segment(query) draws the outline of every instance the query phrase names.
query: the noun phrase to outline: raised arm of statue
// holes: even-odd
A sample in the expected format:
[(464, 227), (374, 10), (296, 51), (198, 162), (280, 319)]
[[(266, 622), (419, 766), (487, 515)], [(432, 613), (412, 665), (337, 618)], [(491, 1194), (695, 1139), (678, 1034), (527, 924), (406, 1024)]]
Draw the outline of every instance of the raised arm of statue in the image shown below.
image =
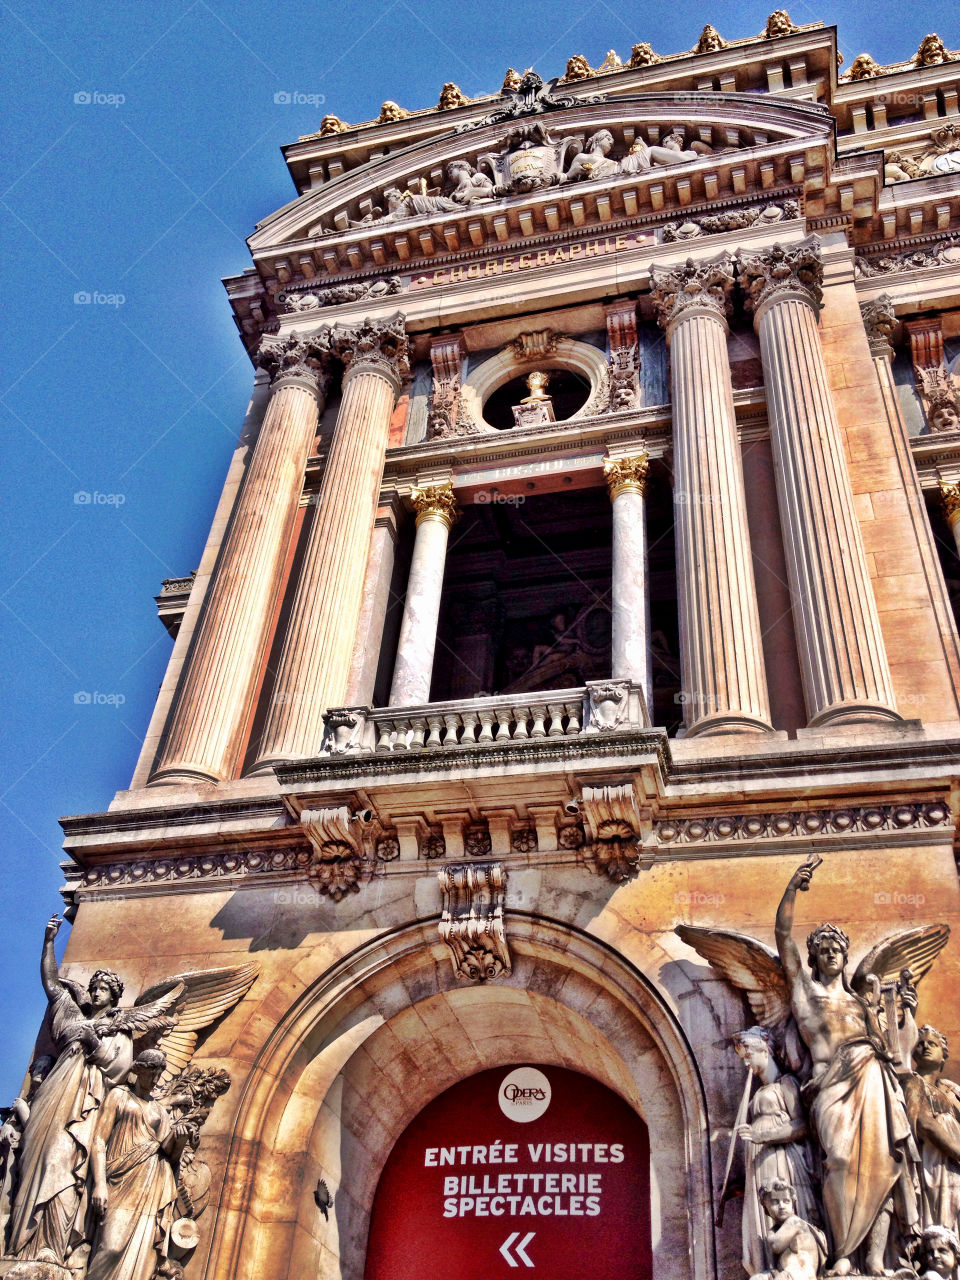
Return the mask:
[(45, 930), (41, 958), (41, 980), (45, 994), (50, 1001), (54, 1000), (61, 990), (61, 986), (54, 948), (54, 942), (62, 923), (61, 916), (55, 915), (48, 922)]
[(804, 891), (808, 889), (815, 865), (808, 861), (799, 867), (790, 879), (779, 905), (776, 917), (775, 934), (778, 953), (783, 968), (790, 982), (794, 982), (803, 972), (801, 955), (793, 936), (793, 930), (796, 894), (798, 890)]

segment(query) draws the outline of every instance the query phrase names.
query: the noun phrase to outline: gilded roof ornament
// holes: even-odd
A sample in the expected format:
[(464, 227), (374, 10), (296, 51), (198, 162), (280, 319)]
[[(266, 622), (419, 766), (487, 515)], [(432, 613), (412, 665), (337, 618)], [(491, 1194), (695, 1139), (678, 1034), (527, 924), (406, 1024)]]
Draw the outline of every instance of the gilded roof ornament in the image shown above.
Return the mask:
[(780, 8), (769, 15), (762, 37), (768, 39), (777, 38), (791, 34), (799, 29), (791, 20), (787, 11)]
[(933, 33), (924, 37), (919, 46), (914, 59), (915, 64), (920, 67), (927, 67), (937, 65), (951, 60), (951, 56), (939, 34)]
[(594, 74), (593, 70), (585, 56), (581, 54), (576, 54), (568, 60), (561, 82), (570, 82), (588, 78)]
[(646, 42), (641, 42), (633, 45), (628, 67), (634, 68), (658, 64), (662, 61), (662, 57), (655, 52), (650, 44)]
[(458, 85), (452, 82), (446, 82), (442, 87), (438, 103), (438, 110), (450, 110), (464, 105), (469, 101)]
[(851, 65), (848, 75), (850, 80), (855, 81), (875, 77), (881, 75), (881, 67), (869, 53), (861, 53), (856, 57)]
[(501, 87), (501, 94), (509, 92), (514, 92), (520, 88), (522, 77), (520, 72), (509, 66), (505, 75), (503, 83)]
[(410, 114), (406, 109), (402, 108), (395, 102), (390, 99), (382, 103), (380, 114), (376, 123), (388, 123), (397, 121), (408, 118)]
[(713, 25), (707, 24), (703, 29), (693, 52), (699, 54), (716, 52), (726, 47), (727, 43)]
[(624, 66), (623, 62), (615, 50), (609, 49), (604, 59), (597, 71), (601, 74), (606, 74), (622, 70)]
[(556, 94), (556, 90), (560, 80), (555, 78), (545, 83), (537, 72), (531, 68), (526, 70), (517, 89), (505, 89), (501, 95), (501, 103), (489, 114), (478, 121), (471, 121), (462, 126), (457, 132), (465, 132), (482, 127), (532, 115), (539, 115), (552, 111), (605, 101), (606, 95), (576, 97)]

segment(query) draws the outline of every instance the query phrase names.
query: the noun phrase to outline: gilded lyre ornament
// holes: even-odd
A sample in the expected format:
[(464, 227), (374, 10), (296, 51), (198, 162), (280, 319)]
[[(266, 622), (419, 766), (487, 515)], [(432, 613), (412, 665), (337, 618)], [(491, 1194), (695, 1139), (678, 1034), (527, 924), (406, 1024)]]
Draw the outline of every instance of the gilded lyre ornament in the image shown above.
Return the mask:
[[(885, 1254), (894, 1222), (900, 1245), (914, 1236), (921, 1220), (916, 1196), (918, 1153), (898, 1074), (910, 1046), (916, 1042), (916, 987), (930, 969), (950, 936), (946, 924), (923, 925), (888, 936), (870, 950), (850, 977), (847, 973), (849, 941), (845, 933), (832, 924), (821, 924), (806, 940), (806, 965), (793, 931), (796, 893), (807, 890), (820, 859), (815, 856), (796, 870), (781, 900), (776, 917), (777, 952), (754, 939), (731, 931), (679, 925), (675, 932), (747, 998), (756, 1020), (770, 1033), (778, 1061), (799, 1080), (808, 1109), (810, 1128), (822, 1154), (822, 1202), (832, 1246), (832, 1274), (849, 1274), (862, 1253), (865, 1275), (885, 1275)], [(744, 1249), (761, 1247), (754, 1235)]]

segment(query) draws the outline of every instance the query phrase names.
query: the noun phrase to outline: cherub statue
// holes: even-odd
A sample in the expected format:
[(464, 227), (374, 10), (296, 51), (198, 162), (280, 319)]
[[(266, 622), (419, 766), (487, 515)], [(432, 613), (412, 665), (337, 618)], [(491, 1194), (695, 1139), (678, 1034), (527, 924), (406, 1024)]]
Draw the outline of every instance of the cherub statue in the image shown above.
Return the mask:
[(581, 53), (570, 58), (567, 63), (562, 82), (570, 82), (588, 78), (594, 74), (586, 57)]
[(908, 1113), (920, 1145), (922, 1168), (921, 1182), (925, 1222), (929, 1224), (941, 1224), (960, 1232), (960, 1086), (942, 1076), (943, 1068), (948, 1056), (947, 1037), (927, 1023), (920, 1028), (913, 1054), (914, 1073), (903, 1082)]
[(85, 989), (59, 974), (53, 946), (62, 921), (55, 915), (46, 926), (41, 961), (41, 976), (49, 1007), (40, 1041), (49, 1040), (56, 1062), (32, 1098), (18, 1157), (18, 1185), (11, 1214), (8, 1254), (26, 1260), (48, 1261), (64, 1265), (72, 1248), (80, 1242), (77, 1230), (82, 1194), (90, 1172), (90, 1155), (97, 1116), (111, 1089), (127, 1079), (134, 1061), (135, 1042), (157, 1041), (166, 1053), (171, 1076), (187, 1065), (195, 1049), (199, 1032), (234, 1005), (254, 982), (258, 967), (249, 965), (177, 975), (147, 990), (131, 1008), (118, 1008), (124, 985), (115, 973), (98, 969)]
[(757, 1083), (748, 1107), (748, 1121), (737, 1128), (735, 1135), (745, 1143), (745, 1187), (742, 1227), (744, 1268), (748, 1275), (763, 1271), (772, 1261), (769, 1220), (764, 1213), (763, 1189), (777, 1179), (792, 1189), (794, 1197), (794, 1211), (809, 1222), (820, 1223), (812, 1177), (812, 1163), (807, 1141), (807, 1122), (797, 1081), (792, 1075), (782, 1074), (775, 1058), (773, 1033), (766, 1027), (755, 1026), (733, 1036), (734, 1048)]
[(941, 37), (934, 32), (924, 37), (919, 46), (913, 62), (919, 67), (926, 67), (940, 64), (949, 61), (949, 53)]
[(913, 158), (909, 157), (898, 151), (893, 151), (885, 155), (884, 176), (886, 182), (893, 183), (912, 179), (921, 176), (920, 166)]
[(935, 1225), (925, 1229), (921, 1236), (917, 1252), (917, 1261), (921, 1280), (955, 1280), (960, 1266), (960, 1239), (955, 1231), (941, 1225)]
[(633, 68), (654, 65), (662, 61), (661, 56), (655, 53), (648, 42), (640, 42), (633, 45), (630, 59), (627, 66)]
[[(813, 1132), (823, 1155), (822, 1199), (834, 1252), (832, 1274), (845, 1275), (853, 1271), (853, 1254), (863, 1248), (866, 1274), (882, 1275), (893, 1210), (904, 1235), (916, 1230), (918, 1213), (912, 1177), (918, 1157), (903, 1096), (893, 1065), (901, 1050), (897, 1026), (888, 1026), (886, 1042), (877, 1013), (867, 998), (875, 978), (883, 992), (909, 968), (913, 983), (921, 982), (950, 937), (947, 925), (924, 925), (895, 934), (879, 943), (862, 959), (851, 978), (846, 974), (849, 940), (843, 931), (830, 923), (817, 927), (806, 940), (807, 967), (792, 932), (797, 891), (806, 891), (819, 859), (806, 862), (794, 873), (781, 900), (776, 919), (777, 953), (754, 939), (729, 931), (679, 926), (675, 932), (746, 996), (757, 1021), (770, 1030), (786, 1067), (801, 1077)], [(907, 1010), (916, 998), (913, 986), (900, 985), (897, 996)]]
[(587, 141), (585, 149), (575, 156), (568, 169), (561, 179), (562, 183), (613, 177), (619, 170), (618, 162), (610, 159), (609, 154), (615, 142), (612, 133), (606, 129), (601, 129), (593, 134)]
[(603, 61), (597, 69), (598, 73), (605, 74), (623, 70), (623, 62), (615, 49), (609, 49), (606, 54)]
[(827, 1257), (827, 1241), (822, 1231), (805, 1220), (798, 1212), (796, 1190), (789, 1182), (778, 1178), (764, 1184), (760, 1192), (763, 1207), (772, 1225), (768, 1240), (773, 1259), (773, 1267), (753, 1276), (751, 1280), (816, 1280)]
[(442, 86), (438, 103), (438, 108), (442, 110), (449, 110), (466, 104), (468, 100), (461, 90), (459, 86), (452, 82), (447, 82)]
[(488, 201), (495, 198), (495, 187), (491, 178), (475, 169), (471, 163), (465, 160), (454, 160), (447, 165), (446, 176), (448, 187), (447, 192), (449, 199), (460, 205), (466, 205)]
[(852, 62), (848, 76), (850, 80), (856, 81), (881, 75), (881, 67), (869, 53), (861, 53)]

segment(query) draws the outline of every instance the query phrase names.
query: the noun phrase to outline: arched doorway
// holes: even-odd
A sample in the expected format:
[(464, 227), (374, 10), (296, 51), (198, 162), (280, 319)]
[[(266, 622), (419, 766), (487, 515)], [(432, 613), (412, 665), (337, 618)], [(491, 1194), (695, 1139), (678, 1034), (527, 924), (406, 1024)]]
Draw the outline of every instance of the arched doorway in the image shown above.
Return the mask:
[(397, 1140), (382, 1171), (373, 1204), (364, 1280), (495, 1280), (528, 1272), (560, 1280), (647, 1280), (652, 1274), (650, 1218), (650, 1155), (647, 1125), (621, 1098), (597, 1080), (570, 1069), (546, 1064), (489, 1069), (458, 1082), (422, 1109)]

